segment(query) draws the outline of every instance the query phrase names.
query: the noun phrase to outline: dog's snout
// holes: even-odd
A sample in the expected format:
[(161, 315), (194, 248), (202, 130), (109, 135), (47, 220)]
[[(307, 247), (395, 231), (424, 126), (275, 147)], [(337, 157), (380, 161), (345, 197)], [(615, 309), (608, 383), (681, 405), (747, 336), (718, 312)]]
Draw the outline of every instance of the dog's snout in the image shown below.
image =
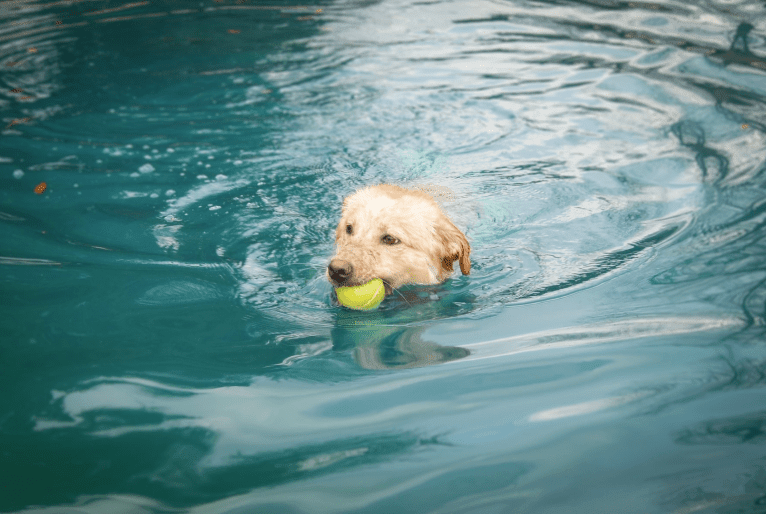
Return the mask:
[(353, 273), (353, 267), (350, 262), (339, 259), (333, 259), (328, 266), (328, 273), (331, 279), (338, 284), (344, 283)]

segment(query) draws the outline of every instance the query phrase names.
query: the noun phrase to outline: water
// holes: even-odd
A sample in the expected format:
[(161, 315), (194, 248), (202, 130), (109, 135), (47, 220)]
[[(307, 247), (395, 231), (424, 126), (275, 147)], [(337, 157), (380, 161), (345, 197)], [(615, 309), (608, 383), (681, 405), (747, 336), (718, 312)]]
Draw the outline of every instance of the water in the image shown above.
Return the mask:
[[(766, 513), (766, 252), (766, 49), (763, 2), (740, 1), (683, 2), (327, 1), (303, 6), (281, 2), (37, 2), (0, 2), (0, 112), (0, 278), (2, 285), (0, 328), (0, 512), (79, 513), (330, 513), (334, 512), (531, 513)], [(405, 288), (370, 314), (338, 309), (324, 275), (342, 198), (360, 186), (382, 182), (438, 185), (451, 191), (439, 199), (472, 243), (472, 272), (438, 286)]]

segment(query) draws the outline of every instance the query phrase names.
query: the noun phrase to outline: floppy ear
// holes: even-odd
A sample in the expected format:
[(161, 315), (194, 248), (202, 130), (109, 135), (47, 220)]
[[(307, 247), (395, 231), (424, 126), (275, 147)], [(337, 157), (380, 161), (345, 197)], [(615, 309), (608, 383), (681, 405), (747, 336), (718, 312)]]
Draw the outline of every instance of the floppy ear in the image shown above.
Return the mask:
[(453, 269), (454, 261), (458, 260), (463, 275), (469, 275), (471, 266), (470, 259), (470, 246), (465, 235), (450, 222), (447, 221), (437, 228), (437, 233), (441, 241), (441, 253), (442, 267), (450, 273)]

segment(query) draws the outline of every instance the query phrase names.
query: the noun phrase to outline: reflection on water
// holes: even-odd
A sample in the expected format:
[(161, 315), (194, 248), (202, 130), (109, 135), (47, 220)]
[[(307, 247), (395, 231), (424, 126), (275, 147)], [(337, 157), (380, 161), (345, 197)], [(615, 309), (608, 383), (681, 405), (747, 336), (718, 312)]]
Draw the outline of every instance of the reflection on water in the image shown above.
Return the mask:
[(399, 369), (440, 364), (465, 357), (471, 353), (464, 348), (444, 346), (425, 340), (421, 337), (425, 327), (409, 328), (372, 326), (347, 328), (342, 326), (332, 330), (333, 345), (337, 350), (345, 347), (353, 349), (355, 362), (365, 369)]
[[(766, 48), (762, 5), (753, 3), (473, 2), (324, 1), (317, 5), (208, 1), (193, 5), (161, 0), (152, 2), (0, 3), (0, 311), (0, 413), (1, 512), (475, 512), (760, 512), (764, 504), (763, 428), (766, 187)], [(379, 182), (426, 185), (434, 192), (472, 244), (472, 272), (438, 285), (404, 287), (373, 312), (348, 311), (335, 304), (325, 274), (342, 199), (358, 187)]]

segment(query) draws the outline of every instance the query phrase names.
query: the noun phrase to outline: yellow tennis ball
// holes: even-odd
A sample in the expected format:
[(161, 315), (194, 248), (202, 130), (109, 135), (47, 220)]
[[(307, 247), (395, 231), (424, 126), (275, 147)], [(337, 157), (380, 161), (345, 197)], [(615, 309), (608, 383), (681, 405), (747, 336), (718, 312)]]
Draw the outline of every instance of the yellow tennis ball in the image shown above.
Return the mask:
[(382, 301), (385, 295), (385, 289), (383, 281), (379, 278), (375, 278), (363, 285), (351, 287), (339, 287), (335, 289), (339, 303), (344, 306), (349, 308), (361, 310), (368, 310), (376, 308)]

